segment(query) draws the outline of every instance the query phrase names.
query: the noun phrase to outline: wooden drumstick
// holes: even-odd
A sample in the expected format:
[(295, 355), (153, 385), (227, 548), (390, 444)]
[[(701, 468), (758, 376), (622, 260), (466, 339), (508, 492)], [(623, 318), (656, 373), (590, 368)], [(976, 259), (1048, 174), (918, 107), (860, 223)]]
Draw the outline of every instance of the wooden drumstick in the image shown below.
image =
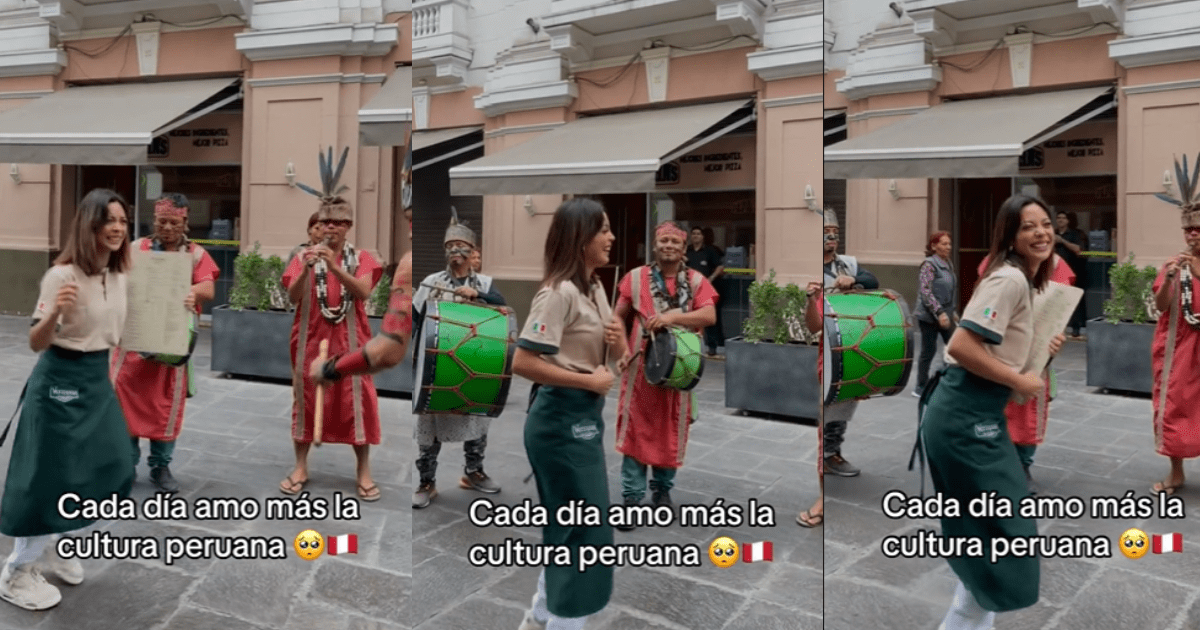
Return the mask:
[[(613, 295), (610, 298), (610, 310), (609, 314), (610, 318), (614, 315), (616, 299), (619, 293), (620, 273), (620, 266), (615, 266), (615, 275), (616, 281), (614, 285)], [(608, 365), (609, 343), (605, 342), (604, 345), (603, 358), (602, 365), (606, 366)]]
[[(314, 430), (313, 442), (315, 446), (320, 447), (322, 443), (323, 423), (323, 413), (325, 385), (318, 385), (315, 395)], [(319, 352), (317, 360), (318, 364), (324, 364), (327, 359), (328, 349), (329, 343), (328, 339), (322, 339), (319, 345)]]

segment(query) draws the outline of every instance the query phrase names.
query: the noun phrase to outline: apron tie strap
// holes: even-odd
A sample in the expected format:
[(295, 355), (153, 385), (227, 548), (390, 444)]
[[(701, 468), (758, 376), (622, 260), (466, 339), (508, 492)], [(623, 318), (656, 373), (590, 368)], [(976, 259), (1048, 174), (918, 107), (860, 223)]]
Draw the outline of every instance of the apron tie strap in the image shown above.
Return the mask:
[(28, 379), (23, 387), (13, 414), (0, 435), (0, 446), (3, 446), (4, 442), (5, 442), (12, 425), (21, 409), (25, 398), (28, 386)]
[(907, 470), (912, 471), (916, 462), (920, 462), (920, 497), (924, 499), (926, 465), (927, 461), (925, 454), (922, 432), (925, 412), (932, 394), (940, 382), (948, 367), (944, 367), (931, 376), (924, 389), (918, 403), (918, 421), (916, 437), (910, 456)]

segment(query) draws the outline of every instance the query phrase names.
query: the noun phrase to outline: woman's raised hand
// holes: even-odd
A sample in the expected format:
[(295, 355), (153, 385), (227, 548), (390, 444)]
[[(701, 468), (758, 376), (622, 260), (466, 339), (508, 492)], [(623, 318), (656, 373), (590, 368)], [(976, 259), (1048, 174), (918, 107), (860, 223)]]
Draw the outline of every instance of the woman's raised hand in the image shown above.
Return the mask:
[(74, 308), (77, 301), (78, 291), (78, 285), (72, 282), (68, 282), (59, 289), (56, 295), (54, 309), (56, 314), (66, 314), (71, 312)]

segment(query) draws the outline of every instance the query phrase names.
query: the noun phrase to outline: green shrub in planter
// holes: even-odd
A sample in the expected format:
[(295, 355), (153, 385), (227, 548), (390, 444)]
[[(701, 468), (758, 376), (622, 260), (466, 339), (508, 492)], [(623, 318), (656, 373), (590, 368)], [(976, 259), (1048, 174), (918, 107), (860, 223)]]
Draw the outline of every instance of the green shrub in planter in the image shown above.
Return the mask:
[(366, 305), (367, 312), (369, 316), (379, 317), (383, 316), (386, 312), (391, 292), (391, 286), (394, 273), (395, 264), (386, 266), (383, 274), (380, 280), (375, 287)]
[(748, 342), (772, 341), (777, 344), (793, 342), (811, 344), (817, 343), (817, 336), (808, 332), (803, 324), (806, 302), (805, 292), (797, 285), (793, 283), (780, 287), (775, 280), (775, 272), (772, 268), (768, 277), (752, 282), (748, 289), (751, 312), (743, 327), (744, 338)]
[(270, 310), (290, 310), (290, 302), (281, 281), (284, 270), (284, 262), (279, 256), (273, 255), (265, 259), (260, 252), (260, 242), (255, 242), (254, 249), (241, 252), (234, 260), (235, 273), (234, 282), (229, 295), (229, 304), (231, 309), (240, 311), (249, 308), (263, 311)]
[(1107, 321), (1114, 324), (1121, 322), (1144, 323), (1156, 321), (1158, 315), (1153, 305), (1152, 285), (1157, 275), (1157, 269), (1152, 266), (1138, 267), (1134, 264), (1134, 254), (1131, 253), (1125, 262), (1113, 265), (1108, 272), (1112, 291), (1111, 296), (1104, 304), (1104, 314)]

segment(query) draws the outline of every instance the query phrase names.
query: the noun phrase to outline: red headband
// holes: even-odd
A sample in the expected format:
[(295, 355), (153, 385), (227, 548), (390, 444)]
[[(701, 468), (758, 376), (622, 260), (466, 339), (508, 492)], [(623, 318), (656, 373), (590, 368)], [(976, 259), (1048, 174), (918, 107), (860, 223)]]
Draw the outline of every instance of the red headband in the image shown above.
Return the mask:
[(183, 218), (187, 216), (188, 210), (186, 207), (182, 207), (176, 206), (172, 200), (167, 198), (159, 199), (155, 204), (155, 216), (170, 216)]
[(655, 235), (656, 237), (663, 235), (664, 233), (676, 236), (682, 240), (686, 240), (687, 236), (686, 232), (673, 223), (669, 222), (662, 222), (656, 229)]

